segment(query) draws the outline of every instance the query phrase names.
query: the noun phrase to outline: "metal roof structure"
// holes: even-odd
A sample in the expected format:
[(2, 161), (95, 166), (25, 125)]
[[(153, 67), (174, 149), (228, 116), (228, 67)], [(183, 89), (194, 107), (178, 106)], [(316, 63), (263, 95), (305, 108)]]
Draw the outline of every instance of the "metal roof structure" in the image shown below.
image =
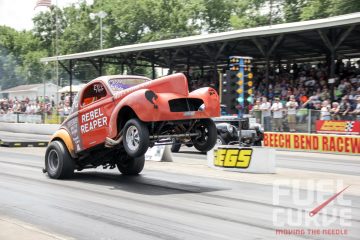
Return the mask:
[[(169, 68), (169, 74), (175, 70), (189, 72), (189, 68), (201, 68), (201, 75), (206, 67), (217, 70), (228, 63), (228, 57), (234, 55), (248, 56), (253, 57), (255, 63), (263, 63), (265, 67), (265, 77), (268, 83), (270, 61), (279, 62), (283, 60), (299, 62), (303, 61), (326, 60), (330, 63), (329, 77), (335, 77), (335, 60), (339, 58), (360, 57), (360, 12), (350, 14), (314, 20), (273, 25), (218, 33), (205, 34), (180, 38), (143, 43), (128, 45), (93, 51), (42, 58), (41, 62), (57, 61), (69, 73), (70, 85), (70, 93), (74, 71), (75, 62), (82, 61), (91, 63), (101, 77), (104, 64), (115, 64), (128, 67), (133, 75), (135, 66), (146, 66), (152, 68), (153, 78), (155, 78), (155, 67)], [(217, 79), (217, 71), (213, 71), (214, 79)]]
[(324, 56), (334, 50), (339, 55), (349, 55), (360, 54), (360, 12), (356, 13), (315, 20), (274, 25), (217, 33), (199, 35), (173, 39), (114, 47), (106, 49), (65, 55), (43, 58), (41, 60), (42, 62), (91, 59), (98, 64), (108, 63), (119, 64), (136, 65), (136, 61), (144, 61), (153, 63), (159, 66), (172, 68), (178, 65), (206, 65), (211, 66), (217, 63), (226, 62), (228, 56), (236, 54), (240, 55), (253, 56), (257, 61), (265, 60), (268, 56), (272, 59), (296, 59), (318, 57)]

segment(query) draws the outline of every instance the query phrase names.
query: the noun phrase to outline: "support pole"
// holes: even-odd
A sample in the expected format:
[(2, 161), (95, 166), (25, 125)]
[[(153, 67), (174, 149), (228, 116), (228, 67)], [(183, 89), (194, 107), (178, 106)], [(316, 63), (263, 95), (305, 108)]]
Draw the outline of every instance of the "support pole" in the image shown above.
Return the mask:
[[(336, 51), (334, 48), (330, 53), (330, 78), (335, 78), (335, 69)], [(330, 95), (331, 101), (334, 101), (335, 98), (334, 93), (334, 83), (332, 83), (330, 87)]]
[(217, 62), (215, 61), (213, 66), (214, 70), (213, 75), (214, 81), (215, 83), (218, 77), (217, 66)]
[[(282, 34), (278, 36), (277, 36), (274, 41), (271, 42), (267, 47), (261, 44), (261, 42), (256, 38), (252, 38), (252, 41), (259, 51), (264, 57), (265, 61), (265, 72), (266, 84), (266, 88), (267, 94), (269, 91), (269, 79), (270, 57), (275, 49), (277, 48), (284, 39), (284, 35)], [(267, 52), (266, 49), (269, 49)]]
[(152, 79), (155, 79), (156, 77), (155, 66), (154, 62), (151, 62), (152, 74)]
[(99, 71), (99, 76), (102, 76), (103, 72), (103, 59), (101, 58), (99, 58), (99, 68), (98, 73)]
[(269, 67), (270, 63), (269, 60), (269, 56), (266, 56), (265, 59), (265, 71), (266, 87), (266, 94), (267, 96), (265, 97), (268, 97), (269, 91), (269, 71), (270, 65)]
[[(331, 32), (333, 37), (330, 40), (328, 36), (323, 30), (318, 30), (318, 33), (320, 37), (325, 45), (327, 47), (330, 61), (330, 66), (329, 77), (331, 78), (335, 78), (335, 63), (337, 56), (336, 57), (337, 50), (348, 36), (353, 29), (354, 31), (355, 25), (352, 25), (346, 30), (336, 39), (334, 32)], [(331, 93), (330, 91), (331, 97), (331, 101), (334, 101), (334, 84), (331, 84)]]
[(71, 107), (73, 102), (72, 97), (72, 89), (73, 73), (73, 60), (70, 60), (69, 63), (69, 78), (70, 84), (69, 82), (70, 86), (70, 105)]

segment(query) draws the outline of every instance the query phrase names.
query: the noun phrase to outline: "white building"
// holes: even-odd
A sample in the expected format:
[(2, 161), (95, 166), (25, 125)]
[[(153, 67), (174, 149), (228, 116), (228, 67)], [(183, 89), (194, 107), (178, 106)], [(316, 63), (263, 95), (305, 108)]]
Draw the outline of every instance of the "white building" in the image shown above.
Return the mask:
[[(10, 99), (12, 99), (16, 98), (19, 100), (23, 100), (27, 98), (31, 100), (35, 100), (37, 98), (35, 97), (40, 97), (44, 96), (44, 84), (40, 83), (42, 84), (37, 84), (21, 85), (8, 89), (7, 89), (0, 91), (0, 93), (4, 96), (8, 95), (6, 96)], [(46, 96), (50, 97), (49, 98), (53, 95), (56, 102), (57, 90), (58, 92), (58, 86), (52, 83), (48, 83), (46, 84), (45, 85), (45, 96)]]

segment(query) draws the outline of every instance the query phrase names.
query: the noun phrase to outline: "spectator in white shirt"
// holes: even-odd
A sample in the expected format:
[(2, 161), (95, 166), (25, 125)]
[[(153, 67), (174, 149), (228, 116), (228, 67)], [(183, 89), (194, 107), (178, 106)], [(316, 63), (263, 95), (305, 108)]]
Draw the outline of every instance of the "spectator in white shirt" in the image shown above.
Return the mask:
[(279, 98), (275, 98), (275, 101), (271, 107), (271, 111), (273, 112), (273, 118), (275, 127), (275, 131), (281, 131), (283, 130), (282, 126), (283, 114), (283, 107), (282, 103), (281, 103)]
[(320, 119), (321, 120), (331, 120), (331, 116), (330, 111), (331, 107), (327, 100), (323, 101), (321, 110)]
[(260, 105), (260, 109), (262, 113), (262, 117), (264, 122), (264, 130), (267, 131), (271, 131), (271, 122), (270, 124), (271, 118), (271, 110), (270, 112), (271, 106), (270, 102), (268, 102), (266, 97), (263, 97), (262, 100), (262, 104)]
[(288, 122), (290, 130), (290, 132), (294, 132), (297, 130), (295, 129), (296, 123), (296, 110), (298, 106), (298, 104), (295, 99), (295, 97), (296, 96), (292, 95), (290, 96), (290, 100), (286, 103), (287, 113)]

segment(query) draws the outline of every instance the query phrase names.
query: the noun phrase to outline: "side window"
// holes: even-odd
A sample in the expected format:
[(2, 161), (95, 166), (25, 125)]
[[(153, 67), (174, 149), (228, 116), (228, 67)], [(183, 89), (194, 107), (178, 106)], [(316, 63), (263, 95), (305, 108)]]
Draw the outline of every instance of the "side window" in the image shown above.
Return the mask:
[(106, 90), (102, 83), (95, 83), (90, 85), (89, 85), (84, 91), (81, 102), (81, 106), (85, 106), (90, 104), (103, 98), (107, 96)]

